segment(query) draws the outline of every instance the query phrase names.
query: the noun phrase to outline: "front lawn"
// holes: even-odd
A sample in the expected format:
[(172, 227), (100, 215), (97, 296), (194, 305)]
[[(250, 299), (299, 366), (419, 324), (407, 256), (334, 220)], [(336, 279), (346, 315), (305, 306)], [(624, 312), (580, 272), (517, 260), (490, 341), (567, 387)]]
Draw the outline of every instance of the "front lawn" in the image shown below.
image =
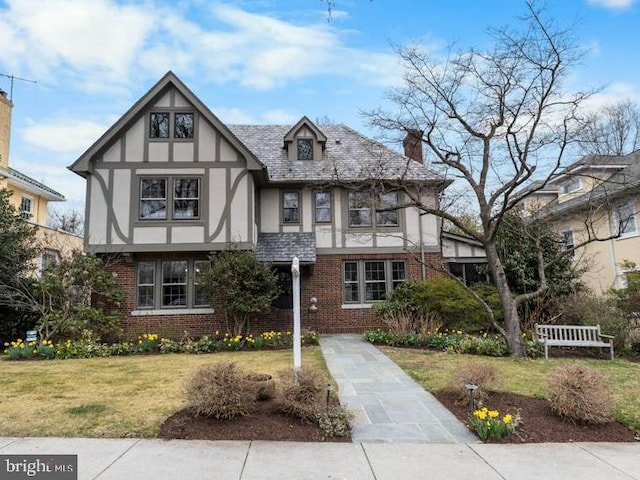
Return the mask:
[[(292, 349), (271, 351), (224, 352), (205, 355), (178, 354), (43, 361), (13, 362), (5, 361), (0, 363), (0, 436), (123, 437), (152, 437), (156, 435), (163, 420), (184, 405), (182, 386), (186, 378), (199, 366), (226, 360), (236, 361), (245, 369), (274, 375), (281, 371), (292, 367)], [(319, 346), (303, 348), (303, 364), (327, 372)]]
[(581, 359), (520, 360), (504, 357), (485, 357), (390, 347), (378, 347), (429, 392), (438, 392), (446, 389), (452, 374), (465, 364), (473, 361), (484, 362), (494, 365), (498, 374), (499, 390), (532, 397), (546, 398), (546, 377), (549, 370), (558, 365), (577, 361), (602, 371), (610, 377), (616, 406), (615, 416), (617, 420), (634, 430), (640, 432), (640, 364), (621, 360), (610, 361), (606, 360)]

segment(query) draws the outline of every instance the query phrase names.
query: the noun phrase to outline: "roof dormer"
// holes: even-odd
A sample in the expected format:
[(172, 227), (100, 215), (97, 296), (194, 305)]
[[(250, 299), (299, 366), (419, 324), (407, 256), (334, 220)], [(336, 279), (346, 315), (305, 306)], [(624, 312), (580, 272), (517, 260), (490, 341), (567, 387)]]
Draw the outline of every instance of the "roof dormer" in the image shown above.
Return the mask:
[(322, 153), (326, 145), (327, 138), (315, 124), (304, 115), (287, 133), (284, 137), (284, 147), (288, 152), (288, 157), (290, 161), (312, 161), (321, 159)]

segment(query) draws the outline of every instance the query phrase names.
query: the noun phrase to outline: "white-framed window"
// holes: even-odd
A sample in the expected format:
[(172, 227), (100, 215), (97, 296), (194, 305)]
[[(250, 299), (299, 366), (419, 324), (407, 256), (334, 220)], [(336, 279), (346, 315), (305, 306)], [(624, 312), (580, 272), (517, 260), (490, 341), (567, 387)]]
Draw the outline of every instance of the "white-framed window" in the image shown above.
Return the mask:
[(562, 187), (562, 190), (564, 194), (570, 193), (579, 190), (581, 187), (581, 181), (579, 177), (575, 176), (571, 177), (569, 177), (564, 183)]
[(385, 300), (387, 294), (407, 280), (406, 262), (402, 260), (350, 260), (343, 262), (343, 300), (345, 304), (369, 304)]
[(283, 192), (282, 197), (282, 219), (283, 223), (292, 224), (296, 224), (300, 222), (300, 196), (299, 192)]
[(34, 215), (34, 198), (27, 196), (22, 196), (21, 199), (20, 210), (22, 218), (26, 220), (32, 220)]
[[(170, 217), (174, 220), (194, 220), (200, 218), (200, 195), (201, 183), (198, 177), (178, 177), (169, 179), (164, 177), (142, 177), (140, 181), (140, 195), (139, 218), (143, 220), (165, 220)], [(170, 190), (167, 185), (173, 185)], [(171, 214), (167, 213), (170, 207)]]
[(136, 309), (173, 309), (204, 308), (212, 306), (202, 285), (201, 274), (209, 264), (209, 260), (150, 260), (138, 261), (136, 265)]
[(331, 196), (330, 192), (314, 192), (315, 218), (315, 223), (330, 223), (332, 218), (331, 209)]
[(629, 202), (616, 207), (616, 216), (618, 224), (619, 230), (620, 235), (629, 235), (637, 233), (636, 214), (633, 202)]
[[(394, 191), (390, 192), (381, 192), (376, 195), (372, 195), (370, 191), (353, 191), (348, 193), (348, 207), (349, 227), (396, 227), (399, 225), (398, 216), (398, 210), (394, 208), (398, 206), (398, 192)], [(375, 215), (371, 214), (375, 211)]]

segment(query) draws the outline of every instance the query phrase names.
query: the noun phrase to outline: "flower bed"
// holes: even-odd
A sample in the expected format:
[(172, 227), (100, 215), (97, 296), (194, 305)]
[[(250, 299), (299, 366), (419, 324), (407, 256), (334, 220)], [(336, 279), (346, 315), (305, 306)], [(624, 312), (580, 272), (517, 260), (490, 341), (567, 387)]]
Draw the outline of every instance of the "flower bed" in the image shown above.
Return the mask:
[[(399, 333), (377, 329), (364, 332), (364, 339), (373, 344), (393, 346), (418, 347), (464, 354), (481, 355), (499, 357), (508, 355), (507, 344), (502, 336), (485, 332), (479, 335), (467, 334), (460, 330), (442, 330), (436, 329), (432, 332), (421, 333), (411, 332)], [(523, 334), (523, 345), (526, 356), (534, 358), (540, 356), (542, 352), (540, 344), (530, 335)]]
[[(163, 338), (154, 333), (147, 333), (139, 336), (136, 341), (125, 341), (111, 344), (91, 342), (80, 340), (68, 340), (56, 343), (46, 340), (39, 342), (25, 342), (21, 339), (6, 344), (4, 352), (10, 360), (41, 359), (61, 359), (102, 357), (158, 353), (156, 354), (183, 353), (201, 354), (228, 351), (285, 348), (290, 348), (293, 344), (293, 336), (291, 331), (281, 332), (272, 331), (256, 335), (251, 334), (244, 336), (216, 331), (211, 335), (205, 335), (196, 340), (186, 336), (183, 340), (179, 341)], [(306, 345), (318, 345), (318, 335), (314, 332), (304, 332), (301, 337), (301, 344)]]

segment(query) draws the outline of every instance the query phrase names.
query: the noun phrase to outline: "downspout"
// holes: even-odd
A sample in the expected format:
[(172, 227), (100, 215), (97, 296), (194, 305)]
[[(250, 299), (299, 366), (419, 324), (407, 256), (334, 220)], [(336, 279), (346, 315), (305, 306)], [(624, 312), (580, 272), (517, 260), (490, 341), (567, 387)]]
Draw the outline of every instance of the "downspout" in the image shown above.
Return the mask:
[(426, 273), (425, 256), (423, 240), (423, 233), (422, 218), (425, 212), (421, 212), (419, 215), (419, 235), (420, 239), (419, 244), (420, 251), (421, 267), (421, 278), (423, 281), (426, 280)]
[[(611, 256), (612, 268), (613, 275), (612, 282), (610, 288), (614, 288), (617, 286), (617, 282), (618, 276), (617, 269), (615, 243), (615, 239), (610, 237), (609, 242), (609, 248)], [(607, 218), (608, 236), (611, 237), (613, 229), (611, 211), (607, 209)]]

